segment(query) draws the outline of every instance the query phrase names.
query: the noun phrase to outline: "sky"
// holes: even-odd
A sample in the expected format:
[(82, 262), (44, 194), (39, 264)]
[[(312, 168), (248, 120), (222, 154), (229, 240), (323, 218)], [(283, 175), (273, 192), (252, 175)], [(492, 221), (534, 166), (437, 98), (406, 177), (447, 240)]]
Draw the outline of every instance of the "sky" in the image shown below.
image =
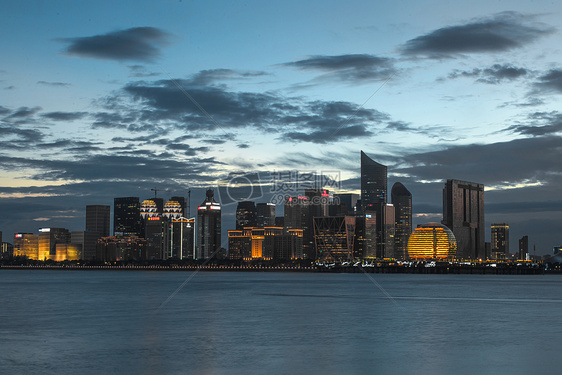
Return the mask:
[[(442, 220), (442, 187), (448, 178), (485, 184), (486, 240), (490, 240), (490, 223), (505, 222), (510, 225), (510, 251), (517, 252), (518, 239), (526, 234), (537, 255), (550, 253), (553, 246), (561, 244), (562, 202), (559, 188), (562, 184), (562, 67), (561, 54), (562, 3), (553, 1), (292, 1), (95, 1), (7, 1), (0, 2), (2, 57), (0, 61), (0, 227), (4, 241), (12, 241), (14, 232), (36, 233), (39, 227), (59, 227), (84, 231), (86, 204), (113, 204), (113, 197), (136, 196), (143, 200), (157, 195), (165, 199), (191, 192), (193, 215), (207, 188), (213, 188), (224, 205), (223, 232), (234, 227), (236, 201), (245, 197), (260, 202), (274, 201), (282, 194), (297, 194), (307, 175), (325, 181), (332, 192), (360, 192), (360, 150), (388, 167), (389, 189), (400, 180), (413, 195), (414, 225)], [(241, 181), (251, 181), (252, 189), (240, 195)]]

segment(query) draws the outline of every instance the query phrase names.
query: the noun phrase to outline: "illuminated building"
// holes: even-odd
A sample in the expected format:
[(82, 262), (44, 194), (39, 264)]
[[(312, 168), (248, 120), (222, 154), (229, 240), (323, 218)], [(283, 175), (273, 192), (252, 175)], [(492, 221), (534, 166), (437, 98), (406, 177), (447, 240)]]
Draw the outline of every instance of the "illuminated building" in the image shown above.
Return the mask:
[(284, 226), (285, 230), (296, 229), (301, 229), (303, 232), (303, 255), (305, 259), (315, 259), (315, 254), (314, 244), (310, 244), (313, 237), (313, 229), (310, 222), (310, 211), (308, 205), (308, 197), (304, 196), (295, 196), (293, 197), (286, 197), (284, 205)]
[(229, 242), (228, 249), (228, 255), (229, 259), (243, 259), (249, 257), (251, 252), (251, 236), (249, 236), (245, 230), (228, 230), (228, 238)]
[(443, 219), (442, 223), (449, 228), (453, 232), (458, 243), (458, 252), (457, 257), (463, 259), (486, 259), (489, 254), (486, 254), (485, 246), (484, 219), (484, 185), (476, 183), (462, 181), (449, 179), (445, 184), (443, 191)]
[(141, 234), (141, 227), (140, 204), (138, 197), (123, 197), (114, 199), (114, 235), (121, 236), (133, 235), (138, 236)]
[(57, 259), (56, 244), (69, 244), (71, 239), (70, 233), (67, 229), (61, 228), (39, 228), (38, 244), (39, 242), (38, 251), (38, 260), (46, 260), (50, 259), (53, 260)]
[(361, 201), (363, 209), (365, 210), (378, 212), (380, 205), (387, 202), (387, 167), (374, 161), (361, 150)]
[(155, 217), (159, 215), (158, 208), (155, 201), (151, 199), (147, 199), (142, 202), (140, 206), (140, 217), (144, 220), (145, 220), (150, 217)]
[(110, 206), (106, 205), (86, 205), (86, 225), (85, 227), (86, 231), (94, 232), (98, 232), (100, 237), (106, 237), (110, 235)]
[(216, 255), (221, 247), (221, 205), (214, 200), (214, 192), (210, 188), (206, 193), (206, 198), (198, 208), (197, 227), (197, 248), (196, 259), (207, 259)]
[(170, 247), (168, 223), (168, 219), (162, 216), (152, 216), (150, 217), (146, 217), (144, 235), (145, 233), (146, 245), (146, 259), (151, 260), (168, 259), (170, 255)]
[(69, 243), (57, 243), (55, 246), (55, 253), (54, 260), (58, 262), (69, 260), (67, 261), (80, 260), (81, 256), (82, 249), (80, 245)]
[(38, 235), (33, 234), (29, 233), (15, 233), (14, 236), (13, 247), (14, 245), (14, 256), (25, 256), (29, 259), (38, 260)]
[(128, 260), (141, 260), (148, 259), (146, 252), (146, 240), (137, 236), (129, 236), (125, 237), (119, 236), (113, 236), (109, 237), (105, 237), (98, 240), (96, 251), (96, 260), (106, 262), (110, 262)]
[(457, 251), (457, 242), (452, 231), (444, 225), (436, 223), (429, 223), (418, 226), (409, 237), (407, 248), (407, 254), (409, 258), (416, 260), (443, 259), (452, 259), (456, 257)]
[(509, 225), (505, 223), (492, 223), (491, 226), (491, 259), (506, 259), (509, 255)]
[(255, 202), (251, 201), (242, 201), (238, 203), (236, 211), (236, 229), (241, 230), (247, 227), (257, 227), (257, 212)]
[(303, 233), (302, 229), (290, 229), (285, 234), (283, 228), (279, 227), (266, 227), (262, 228), (245, 228), (242, 230), (232, 230), (228, 231), (229, 245), (229, 258), (249, 260), (254, 259), (263, 259), (267, 260), (274, 259), (302, 259), (302, 243)]
[(356, 232), (354, 248), (354, 259), (375, 259), (377, 246), (376, 245), (377, 238), (376, 217), (375, 212), (371, 213), (364, 213), (356, 216)]
[(71, 231), (71, 243), (79, 247), (80, 251), (80, 259), (87, 260), (91, 260), (95, 259), (96, 255), (96, 251), (97, 241), (100, 237), (98, 232), (86, 231)]
[(275, 205), (272, 203), (257, 203), (256, 207), (257, 215), (257, 227), (270, 227), (275, 226)]
[(188, 219), (183, 217), (179, 218), (172, 218), (170, 228), (170, 240), (171, 242), (170, 246), (171, 252), (170, 256), (179, 259), (194, 259), (194, 238), (195, 218)]
[[(391, 208), (387, 207), (387, 167), (374, 161), (361, 150), (361, 208), (363, 212), (374, 213), (376, 218), (377, 234), (377, 243), (376, 258), (392, 257), (394, 254), (394, 242), (390, 243), (390, 238), (394, 239), (393, 227), (395, 223), (389, 224), (390, 217), (394, 215)], [(391, 233), (385, 233), (387, 229), (392, 231)]]
[(342, 216), (338, 217), (316, 217), (313, 219), (315, 240), (317, 259), (324, 262), (333, 262), (354, 261), (353, 247), (355, 240), (355, 234), (356, 218), (352, 216)]
[(163, 212), (163, 216), (169, 219), (178, 219), (183, 216), (183, 209), (180, 203), (176, 201), (172, 200), (170, 200), (164, 205)]
[(1, 245), (1, 253), (7, 255), (13, 255), (14, 253), (14, 248), (12, 244), (7, 242), (2, 242)]
[(182, 213), (181, 217), (189, 217), (191, 213), (188, 213), (187, 210), (187, 204), (186, 199), (185, 197), (175, 196), (170, 198), (170, 201), (174, 201), (179, 203), (182, 209)]
[(404, 259), (405, 257), (408, 239), (412, 231), (412, 195), (401, 182), (396, 182), (391, 189), (391, 200), (395, 210), (395, 224), (394, 247), (394, 257), (398, 259)]
[(518, 253), (520, 261), (521, 260), (526, 260), (529, 253), (528, 248), (528, 237), (529, 236), (525, 235), (518, 241), (519, 245), (519, 253)]

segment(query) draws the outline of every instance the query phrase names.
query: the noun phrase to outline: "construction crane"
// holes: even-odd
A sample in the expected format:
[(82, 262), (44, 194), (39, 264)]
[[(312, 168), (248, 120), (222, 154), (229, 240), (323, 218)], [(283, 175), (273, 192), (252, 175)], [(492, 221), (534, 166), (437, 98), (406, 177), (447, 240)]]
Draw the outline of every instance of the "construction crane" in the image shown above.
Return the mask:
[(158, 197), (157, 196), (157, 192), (160, 191), (170, 191), (167, 189), (162, 189), (152, 188), (151, 191), (154, 191), (155, 195), (154, 198)]

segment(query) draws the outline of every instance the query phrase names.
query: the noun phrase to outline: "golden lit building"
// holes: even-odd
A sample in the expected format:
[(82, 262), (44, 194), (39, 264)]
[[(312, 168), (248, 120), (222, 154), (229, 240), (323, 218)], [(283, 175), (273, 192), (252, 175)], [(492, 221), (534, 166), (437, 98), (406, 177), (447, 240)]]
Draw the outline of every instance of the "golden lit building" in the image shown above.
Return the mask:
[(38, 235), (33, 234), (29, 233), (15, 233), (14, 236), (14, 243), (13, 241), (14, 248), (13, 252), (14, 256), (25, 256), (29, 259), (38, 260)]
[(285, 234), (282, 227), (265, 227), (263, 228), (249, 227), (242, 230), (228, 230), (229, 246), (229, 259), (242, 259), (246, 260), (259, 259), (269, 260), (274, 259), (302, 259), (303, 237), (303, 229), (291, 229)]
[(451, 230), (442, 224), (434, 223), (419, 225), (410, 236), (408, 241), (407, 248), (408, 257), (416, 260), (435, 259), (451, 259), (456, 257), (457, 253), (457, 242), (454, 235)]

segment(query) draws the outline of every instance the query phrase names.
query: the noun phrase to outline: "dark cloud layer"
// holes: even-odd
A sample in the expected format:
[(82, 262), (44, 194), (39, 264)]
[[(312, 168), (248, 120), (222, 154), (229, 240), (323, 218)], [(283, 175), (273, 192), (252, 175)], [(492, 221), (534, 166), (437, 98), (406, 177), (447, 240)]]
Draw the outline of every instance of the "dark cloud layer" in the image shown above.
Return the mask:
[(283, 66), (292, 67), (302, 70), (327, 72), (315, 79), (316, 81), (335, 80), (352, 83), (360, 83), (377, 79), (389, 79), (396, 71), (393, 65), (393, 59), (365, 54), (350, 54), (348, 55), (326, 56), (325, 55), (313, 56), (300, 60), (283, 64)]
[(524, 124), (513, 125), (505, 129), (505, 131), (528, 136), (541, 136), (550, 135), (558, 133), (562, 133), (562, 113), (554, 111), (552, 112), (536, 112), (529, 114), (527, 119)]
[(169, 38), (169, 34), (157, 28), (151, 27), (138, 27), (92, 36), (61, 39), (62, 42), (69, 43), (65, 51), (70, 55), (81, 57), (125, 61), (151, 61), (160, 56), (160, 47), (164, 46)]
[(513, 12), (505, 12), (498, 14), (491, 18), (479, 19), (469, 23), (441, 28), (407, 41), (402, 48), (402, 53), (406, 55), (419, 55), (434, 58), (441, 58), (452, 57), (458, 54), (471, 53), (501, 52), (521, 47), (545, 35), (552, 33), (554, 29), (533, 22), (533, 17)]
[(462, 77), (469, 78), (475, 78), (477, 83), (498, 84), (504, 81), (510, 81), (530, 74), (529, 70), (521, 67), (516, 67), (509, 64), (495, 64), (488, 68), (475, 68), (472, 70), (455, 70), (448, 75), (448, 79), (454, 79)]
[(195, 138), (215, 131), (223, 140), (231, 129), (250, 129), (276, 136), (283, 141), (300, 141), (318, 143), (335, 142), (339, 140), (371, 136), (384, 127), (383, 122), (388, 121), (388, 115), (373, 109), (367, 109), (350, 102), (331, 102), (307, 101), (302, 98), (289, 98), (273, 92), (259, 93), (230, 91), (223, 87), (194, 85), (192, 80), (161, 80), (152, 82), (137, 82), (126, 85), (120, 93), (105, 100), (106, 111), (95, 115), (94, 128), (113, 128), (126, 129), (132, 132), (152, 130), (154, 134), (169, 130), (180, 130)]
[(543, 75), (538, 78), (538, 82), (536, 83), (536, 87), (542, 90), (558, 93), (562, 93), (562, 69), (552, 69), (547, 73)]

